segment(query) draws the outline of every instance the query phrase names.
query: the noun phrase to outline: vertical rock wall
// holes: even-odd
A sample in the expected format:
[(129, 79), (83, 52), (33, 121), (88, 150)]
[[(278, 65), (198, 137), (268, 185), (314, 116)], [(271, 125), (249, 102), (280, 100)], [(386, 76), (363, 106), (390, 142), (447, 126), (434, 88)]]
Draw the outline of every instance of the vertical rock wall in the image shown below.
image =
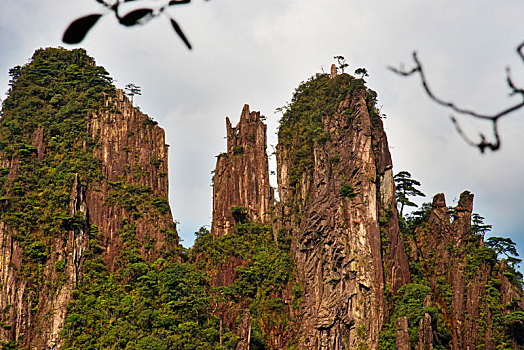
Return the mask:
[[(57, 349), (60, 344), (60, 332), (64, 323), (68, 304), (72, 297), (72, 291), (76, 288), (89, 240), (87, 226), (77, 227), (67, 231), (62, 236), (55, 239), (52, 252), (43, 269), (44, 281), (38, 281), (36, 285), (27, 281), (27, 275), (32, 273), (23, 265), (22, 250), (14, 237), (17, 233), (9, 228), (4, 222), (0, 222), (0, 265), (1, 269), (0, 282), (1, 289), (0, 300), (1, 320), (0, 341), (16, 341), (21, 340), (20, 345), (25, 348), (36, 348)], [(77, 176), (71, 192), (71, 199), (69, 207), (70, 217), (80, 211), (87, 213), (85, 190), (79, 183)], [(57, 269), (58, 262), (64, 262), (63, 268)]]
[[(104, 177), (101, 183), (87, 190), (87, 205), (90, 210), (90, 223), (96, 225), (104, 238), (105, 262), (114, 269), (114, 260), (123, 244), (119, 236), (122, 227), (122, 219), (132, 220), (136, 225), (136, 236), (142, 246), (140, 254), (148, 261), (153, 261), (178, 244), (175, 226), (168, 205), (164, 212), (160, 212), (151, 205), (155, 198), (167, 204), (168, 198), (168, 147), (165, 143), (164, 130), (146, 115), (134, 107), (122, 90), (117, 89), (115, 98), (108, 97), (105, 102), (105, 109), (93, 114), (88, 123), (88, 131), (98, 142), (93, 155), (100, 160)], [(123, 186), (133, 186), (144, 190), (147, 195), (147, 202), (132, 204), (117, 203), (109, 206), (108, 199), (115, 191), (121, 190)], [(145, 249), (146, 243), (153, 248), (147, 251)]]
[[(400, 238), (395, 203), (391, 161), (380, 118), (371, 119), (366, 100), (366, 90), (361, 88), (354, 91), (341, 104), (336, 115), (323, 117), (323, 131), (329, 133), (329, 140), (322, 144), (316, 143), (314, 147), (314, 169), (303, 174), (299, 185), (295, 191), (290, 185), (290, 175), (294, 166), (290, 159), (291, 148), (277, 145), (278, 181), (284, 226), (292, 232), (292, 247), (299, 279), (305, 288), (301, 311), (298, 349), (352, 349), (365, 345), (375, 350), (378, 345), (378, 335), (386, 315), (384, 295), (385, 282), (397, 289), (410, 280), (408, 267), (402, 240)], [(354, 195), (343, 195), (341, 189), (353, 188)], [(348, 108), (354, 117), (348, 118), (344, 112)], [(383, 248), (381, 242), (381, 230), (385, 243)]]
[(270, 186), (269, 181), (268, 158), (266, 152), (266, 126), (260, 118), (260, 112), (250, 112), (249, 105), (244, 105), (239, 122), (236, 127), (232, 127), (230, 120), (226, 117), (227, 141), (227, 152), (219, 154), (213, 179), (213, 208), (212, 233), (217, 236), (228, 234), (236, 222), (232, 215), (231, 208), (237, 206), (246, 207), (249, 220), (260, 223), (270, 223), (270, 213), (273, 200), (273, 191)]
[[(96, 226), (103, 237), (104, 258), (110, 268), (115, 268), (115, 260), (122, 245), (120, 237), (123, 219), (136, 223), (136, 237), (141, 244), (141, 253), (145, 261), (151, 262), (170, 249), (176, 249), (178, 240), (168, 204), (167, 163), (167, 149), (164, 138), (164, 131), (145, 115), (134, 108), (121, 89), (117, 90), (115, 98), (107, 98), (103, 109), (86, 118), (89, 132), (98, 142), (93, 154), (99, 161), (104, 178), (100, 183), (87, 187), (77, 174), (71, 190), (68, 216), (73, 217), (77, 212), (86, 218), (85, 223), (64, 229), (59, 236), (41, 238), (49, 241), (52, 247), (40, 273), (44, 279), (31, 283), (27, 280), (31, 272), (24, 266), (22, 250), (15, 238), (16, 232), (4, 222), (0, 222), (0, 329), (0, 341), (19, 341), (23, 348), (36, 348), (55, 349), (60, 347), (60, 332), (64, 324), (67, 308), (82, 272), (85, 253), (89, 248), (89, 230)], [(139, 188), (145, 188), (148, 200), (167, 205), (160, 213), (152, 203), (141, 203), (139, 208), (130, 208), (119, 203), (111, 204), (107, 200), (116, 189), (130, 185)], [(0, 167), (11, 169), (4, 185), (8, 186), (19, 173), (18, 158), (0, 158)], [(46, 141), (40, 127), (33, 136), (32, 144), (36, 149), (35, 157), (40, 161), (45, 157)], [(144, 206), (150, 209), (146, 212), (136, 212)], [(38, 234), (39, 229), (35, 226), (34, 231)]]

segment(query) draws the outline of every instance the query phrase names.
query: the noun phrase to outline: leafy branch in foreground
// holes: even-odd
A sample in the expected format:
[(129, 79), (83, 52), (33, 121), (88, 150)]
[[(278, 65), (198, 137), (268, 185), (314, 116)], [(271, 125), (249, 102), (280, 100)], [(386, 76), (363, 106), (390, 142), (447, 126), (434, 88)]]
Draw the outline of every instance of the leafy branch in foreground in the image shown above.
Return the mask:
[[(413, 58), (415, 65), (410, 71), (403, 68), (398, 69), (390, 66), (388, 68), (397, 74), (405, 77), (418, 74), (420, 75), (421, 83), (426, 94), (435, 102), (452, 110), (453, 112), (483, 120), (491, 121), (493, 130), (494, 141), (488, 141), (484, 134), (480, 133), (480, 141), (476, 142), (469, 138), (465, 133), (454, 116), (450, 117), (459, 135), (471, 146), (478, 147), (482, 154), (487, 149), (494, 151), (499, 149), (501, 145), (501, 140), (498, 131), (498, 124), (499, 119), (524, 107), (524, 88), (518, 88), (512, 80), (509, 67), (506, 68), (506, 80), (511, 92), (509, 96), (520, 95), (523, 101), (507, 108), (503, 109), (497, 113), (493, 114), (483, 114), (470, 109), (457, 106), (455, 103), (445, 100), (435, 95), (430, 88), (422, 65), (415, 52), (413, 52)], [(524, 41), (516, 49), (518, 55), (524, 62)]]
[[(113, 12), (118, 21), (121, 25), (129, 27), (144, 24), (150, 21), (150, 20), (163, 14), (169, 18), (173, 29), (189, 49), (192, 48), (187, 38), (183, 32), (179, 24), (165, 11), (167, 8), (175, 5), (188, 4), (192, 0), (170, 0), (161, 6), (156, 8), (146, 7), (141, 7), (140, 1), (130, 0), (117, 0), (113, 3), (102, 0), (94, 0), (102, 5), (109, 11)], [(74, 20), (69, 26), (64, 33), (62, 41), (68, 44), (75, 44), (79, 43), (84, 39), (88, 32), (105, 13), (94, 13)]]

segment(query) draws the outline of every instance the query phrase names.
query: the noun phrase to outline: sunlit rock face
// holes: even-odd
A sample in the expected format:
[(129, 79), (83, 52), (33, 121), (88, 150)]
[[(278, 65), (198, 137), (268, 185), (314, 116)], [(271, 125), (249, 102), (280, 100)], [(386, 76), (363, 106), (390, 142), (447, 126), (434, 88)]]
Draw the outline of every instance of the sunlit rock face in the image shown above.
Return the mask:
[(227, 235), (236, 223), (231, 208), (236, 207), (245, 207), (248, 220), (259, 223), (269, 223), (272, 203), (273, 203), (273, 191), (270, 186), (269, 181), (268, 158), (266, 152), (266, 126), (261, 119), (260, 112), (250, 112), (249, 105), (244, 105), (237, 127), (232, 127), (230, 119), (226, 117), (227, 143), (227, 152), (218, 155), (213, 180), (213, 208), (212, 233), (217, 236)]
[[(36, 52), (32, 62), (23, 67), (18, 78), (26, 84), (13, 83), (12, 95), (4, 106), (4, 123), (1, 127), (2, 136), (12, 134), (6, 123), (29, 123), (23, 119), (24, 107), (9, 104), (11, 100), (24, 93), (28, 85), (34, 89), (39, 103), (31, 111), (33, 118), (39, 118), (38, 127), (19, 131), (18, 135), (27, 145), (16, 140), (2, 139), (3, 144), (20, 144), (28, 150), (27, 154), (0, 152), (0, 167), (7, 172), (3, 186), (7, 196), (3, 196), (3, 209), (13, 202), (21, 213), (42, 212), (41, 216), (33, 215), (31, 226), (15, 222), (23, 231), (13, 227), (12, 214), (4, 210), (0, 223), (0, 323), (0, 341), (17, 343), (23, 348), (55, 349), (61, 346), (60, 333), (64, 325), (68, 305), (79, 286), (87, 253), (93, 254), (92, 245), (101, 243), (101, 255), (110, 272), (118, 268), (118, 257), (125, 240), (122, 236), (126, 227), (134, 228), (125, 232), (138, 242), (137, 255), (150, 264), (168, 251), (178, 254), (178, 238), (168, 202), (167, 151), (163, 130), (147, 116), (134, 107), (122, 90), (115, 90), (107, 84), (108, 91), (97, 94), (103, 101), (94, 101), (81, 90), (86, 102), (99, 108), (84, 107), (79, 101), (69, 102), (70, 114), (60, 108), (65, 94), (39, 94), (39, 74), (49, 74), (42, 78), (46, 89), (49, 80), (69, 75), (59, 70), (52, 71), (39, 69), (58, 57), (57, 65), (76, 71), (83, 65), (95, 71), (90, 78), (101, 84), (97, 72), (106, 72), (81, 50), (41, 49)], [(35, 195), (40, 196), (60, 197), (60, 201), (53, 205), (62, 209), (59, 216), (52, 204), (44, 209), (41, 203), (19, 203), (15, 196)], [(54, 150), (59, 147), (58, 141), (73, 144), (76, 153), (66, 156)], [(76, 125), (65, 128), (69, 135), (57, 134), (56, 129), (62, 127), (60, 118), (67, 118)], [(88, 163), (100, 176), (99, 180), (90, 178), (80, 169)], [(47, 185), (41, 188), (35, 173), (46, 177)], [(25, 187), (18, 184), (25, 182), (37, 184)], [(75, 114), (76, 109), (89, 112)], [(80, 130), (82, 137), (73, 137)], [(26, 72), (34, 75), (27, 79)]]
[(334, 114), (323, 113), (321, 128), (317, 133), (320, 137), (313, 141), (313, 160), (304, 171), (297, 173), (296, 148), (300, 131), (294, 134), (292, 128), (284, 143), (280, 138), (277, 148), (278, 178), (281, 215), (284, 227), (291, 232), (293, 254), (295, 258), (298, 278), (304, 287), (304, 296), (300, 311), (298, 347), (302, 349), (353, 349), (365, 345), (374, 349), (378, 347), (379, 332), (387, 315), (384, 294), (385, 285), (392, 293), (411, 280), (403, 244), (399, 233), (391, 159), (381, 121), (368, 102), (366, 88), (360, 87), (349, 92), (333, 108)]

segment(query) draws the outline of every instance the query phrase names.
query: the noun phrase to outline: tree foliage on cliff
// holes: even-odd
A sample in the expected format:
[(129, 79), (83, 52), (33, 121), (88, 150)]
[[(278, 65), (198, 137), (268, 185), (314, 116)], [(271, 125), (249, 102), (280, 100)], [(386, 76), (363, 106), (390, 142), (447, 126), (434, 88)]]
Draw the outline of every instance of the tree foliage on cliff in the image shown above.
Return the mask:
[(394, 175), (394, 180), (396, 187), (396, 197), (397, 201), (400, 206), (399, 215), (402, 216), (404, 207), (407, 206), (413, 207), (417, 207), (417, 204), (416, 204), (410, 200), (410, 197), (415, 197), (420, 196), (425, 197), (425, 194), (415, 187), (420, 186), (420, 182), (412, 178), (410, 173), (407, 171), (402, 171)]
[[(396, 321), (399, 317), (407, 316), (408, 322), (408, 331), (412, 348), (418, 343), (418, 323), (426, 311), (432, 318), (433, 339), (433, 347), (439, 349), (450, 349), (453, 343), (451, 335), (456, 329), (451, 320), (454, 314), (454, 297), (459, 293), (463, 293), (468, 299), (473, 297), (464, 291), (475, 287), (481, 294), (477, 300), (468, 300), (469, 304), (476, 302), (481, 314), (475, 316), (478, 327), (478, 333), (475, 339), (469, 339), (477, 345), (488, 343), (498, 349), (515, 348), (522, 345), (522, 338), (514, 331), (521, 329), (521, 310), (519, 305), (520, 299), (516, 299), (506, 305), (502, 304), (503, 287), (501, 282), (504, 278), (512, 285), (510, 288), (523, 295), (521, 285), (522, 275), (510, 264), (498, 259), (503, 255), (516, 264), (519, 260), (514, 257), (514, 244), (511, 240), (499, 237), (490, 237), (484, 243), (484, 235), (490, 231), (491, 225), (484, 224), (484, 218), (476, 213), (471, 215), (471, 226), (461, 233), (453, 233), (456, 235), (465, 234), (459, 242), (450, 241), (444, 247), (425, 247), (426, 236), (437, 233), (442, 220), (442, 213), (435, 215), (431, 203), (425, 203), (420, 210), (412, 212), (401, 227), (408, 257), (413, 284), (403, 287), (392, 301), (394, 307), (393, 316), (381, 331), (380, 342), (380, 349), (395, 349)], [(431, 309), (425, 309), (421, 303), (423, 297), (406, 299), (406, 288), (424, 290), (426, 295), (432, 295)], [(458, 270), (464, 280), (463, 290), (454, 290), (450, 281), (452, 270)], [(456, 208), (449, 208), (447, 213), (452, 219), (456, 214)], [(437, 273), (445, 267), (445, 273)], [(474, 316), (467, 314), (465, 318)]]
[[(286, 332), (290, 324), (289, 307), (283, 300), (283, 294), (293, 279), (293, 264), (289, 247), (283, 244), (276, 244), (270, 227), (250, 222), (236, 224), (233, 232), (221, 237), (214, 237), (209, 233), (199, 232), (195, 245), (190, 252), (190, 257), (202, 271), (208, 271), (213, 277), (222, 269), (227, 268), (228, 264), (234, 259), (240, 263), (236, 270), (231, 272), (235, 276), (231, 284), (217, 287), (211, 291), (217, 301), (218, 305), (226, 306), (230, 309), (235, 309), (241, 314), (244, 308), (250, 311), (254, 336), (251, 340), (251, 348), (266, 348), (265, 341), (272, 333), (282, 334)], [(297, 291), (295, 300), (300, 297)]]
[[(21, 275), (32, 281), (30, 290), (38, 292), (42, 285), (43, 267), (48, 258), (54, 237), (59, 236), (71, 229), (81, 227), (86, 220), (80, 212), (76, 218), (69, 218), (70, 197), (75, 178), (79, 173), (81, 183), (86, 184), (98, 181), (102, 176), (99, 163), (91, 154), (96, 141), (88, 135), (86, 119), (91, 111), (103, 108), (104, 94), (111, 94), (114, 90), (111, 79), (105, 69), (96, 65), (83, 49), (69, 50), (59, 48), (37, 49), (29, 63), (23, 66), (17, 66), (10, 70), (9, 95), (3, 102), (0, 123), (0, 159), (13, 167), (0, 169), (0, 219), (15, 231), (14, 236), (22, 248), (24, 263)], [(66, 225), (78, 225), (73, 228)]]
[[(278, 132), (279, 146), (290, 150), (289, 155), (294, 165), (290, 176), (292, 188), (295, 188), (300, 179), (303, 172), (310, 169), (313, 165), (313, 147), (315, 143), (325, 143), (330, 137), (329, 132), (323, 129), (323, 123), (325, 119), (335, 116), (341, 103), (356, 89), (366, 89), (366, 94), (368, 106), (372, 120), (378, 118), (379, 113), (376, 109), (376, 93), (372, 90), (365, 88), (363, 79), (357, 79), (348, 74), (340, 74), (331, 79), (328, 74), (317, 74), (297, 87), (290, 103), (279, 109), (284, 112), (279, 122), (279, 128)], [(348, 118), (352, 118), (352, 111), (346, 110), (345, 114)]]
[[(191, 349), (233, 349), (237, 341), (237, 337), (225, 328), (220, 335), (220, 323), (218, 318), (212, 314), (213, 299), (209, 292), (209, 276), (189, 264), (168, 263), (161, 258), (152, 264), (147, 264), (142, 261), (131, 263), (114, 273), (109, 273), (100, 258), (93, 257), (85, 264), (86, 272), (83, 277), (80, 289), (75, 292), (75, 300), (69, 305), (65, 328), (62, 333), (65, 342), (64, 349), (123, 349), (146, 350)], [(220, 346), (220, 336), (223, 342)]]

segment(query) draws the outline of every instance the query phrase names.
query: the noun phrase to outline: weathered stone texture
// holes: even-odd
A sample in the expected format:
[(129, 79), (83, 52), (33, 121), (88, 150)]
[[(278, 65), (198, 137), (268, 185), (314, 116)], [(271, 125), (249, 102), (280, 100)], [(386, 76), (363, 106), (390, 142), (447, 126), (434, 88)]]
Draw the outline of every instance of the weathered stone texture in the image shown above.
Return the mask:
[(419, 322), (419, 331), (418, 336), (419, 334), (418, 342), (416, 346), (416, 350), (433, 350), (433, 336), (431, 324), (431, 316), (426, 312), (424, 316)]
[[(453, 208), (452, 215), (446, 204), (444, 194), (438, 194), (434, 196), (431, 212), (426, 225), (422, 225), (415, 231), (416, 243), (416, 250), (414, 254), (421, 263), (438, 303), (442, 309), (452, 335), (452, 345), (454, 349), (462, 349), (475, 348), (482, 345), (486, 349), (496, 349), (492, 335), (492, 312), (485, 302), (486, 287), (491, 276), (495, 265), (483, 259), (477, 262), (478, 266), (472, 276), (468, 268), (468, 246), (472, 246), (478, 249), (483, 247), (482, 237), (471, 234), (471, 216), (473, 205), (473, 194), (466, 191), (461, 194), (457, 207)], [(443, 283), (449, 284), (451, 291), (451, 300), (448, 308), (438, 287)], [(424, 318), (421, 322), (419, 335), (427, 333), (427, 322)], [(505, 288), (502, 280), (501, 296), (504, 304), (504, 290), (513, 290), (510, 286)]]
[(407, 319), (404, 315), (403, 317), (399, 317), (397, 320), (396, 329), (396, 340), (395, 344), (396, 350), (411, 350), (410, 341), (409, 342), (408, 323)]
[[(165, 144), (163, 130), (149, 121), (147, 116), (134, 109), (122, 90), (117, 90), (116, 98), (107, 98), (104, 109), (87, 118), (89, 133), (99, 141), (93, 155), (99, 159), (104, 177), (103, 181), (89, 188), (82, 184), (77, 175), (71, 190), (69, 209), (70, 217), (81, 210), (85, 215), (88, 223), (83, 227), (75, 227), (55, 239), (42, 273), (45, 282), (38, 288), (31, 287), (23, 276), (23, 264), (21, 248), (13, 237), (17, 233), (0, 221), (0, 310), (4, 310), (0, 322), (10, 327), (0, 327), (0, 341), (24, 340), (21, 344), (24, 348), (55, 349), (60, 347), (60, 332), (64, 324), (67, 308), (82, 271), (85, 251), (90, 247), (88, 233), (90, 225), (96, 225), (104, 238), (105, 260), (112, 269), (120, 246), (119, 231), (122, 219), (132, 217), (129, 210), (115, 206), (110, 206), (105, 203), (110, 191), (109, 181), (125, 181), (151, 187), (153, 195), (167, 200), (167, 148)], [(137, 220), (137, 238), (144, 241), (146, 236), (154, 241), (154, 248), (147, 252), (142, 247), (142, 253), (146, 261), (151, 262), (177, 243), (176, 232), (170, 212), (163, 214), (155, 213), (146, 215)], [(40, 161), (45, 157), (46, 140), (42, 129), (38, 128), (33, 137), (32, 144), (37, 150), (37, 156)], [(18, 158), (0, 160), (0, 166), (11, 169), (4, 185), (9, 186), (19, 171)], [(65, 262), (64, 271), (59, 275), (54, 264), (61, 260)], [(167, 231), (171, 229), (172, 239), (167, 238)], [(138, 168), (142, 170), (140, 177), (136, 176)]]
[(330, 70), (330, 79), (334, 79), (336, 77), (337, 73), (337, 69), (335, 64), (332, 64)]
[[(17, 234), (4, 223), (0, 221), (0, 265), (2, 272), (0, 279), (1, 290), (0, 297), (0, 310), (5, 310), (1, 322), (11, 328), (0, 328), (0, 341), (14, 341), (23, 338), (22, 346), (28, 348), (36, 347), (50, 349), (58, 348), (60, 344), (60, 332), (64, 324), (67, 306), (71, 299), (71, 292), (76, 289), (80, 271), (89, 240), (85, 228), (76, 228), (55, 241), (53, 251), (44, 267), (43, 273), (47, 282), (42, 284), (37, 294), (23, 276), (23, 267), (22, 252), (18, 244), (12, 237)], [(85, 198), (85, 192), (78, 182), (77, 176), (72, 190), (69, 214), (71, 215), (80, 210), (86, 213)], [(53, 289), (53, 282), (59, 278), (55, 265), (60, 260), (65, 260), (65, 266), (61, 286), (58, 290)]]
[[(386, 315), (385, 310), (384, 289), (386, 282), (394, 291), (411, 280), (403, 244), (399, 234), (391, 169), (391, 160), (380, 118), (372, 120), (366, 101), (366, 92), (364, 88), (356, 90), (341, 103), (336, 116), (325, 116), (322, 129), (330, 134), (330, 139), (323, 144), (314, 144), (314, 166), (312, 170), (304, 173), (296, 189), (291, 188), (289, 175), (293, 166), (290, 160), (290, 149), (278, 144), (277, 154), (279, 193), (282, 206), (282, 215), (286, 228), (292, 232), (292, 247), (299, 279), (304, 285), (304, 295), (301, 312), (298, 349), (353, 349), (363, 344), (374, 350), (378, 345), (378, 335)], [(355, 197), (345, 197), (339, 192), (343, 185), (349, 185), (354, 189)], [(387, 243), (384, 259), (382, 258), (381, 231)], [(354, 116), (350, 119), (343, 115), (343, 111), (349, 108)], [(383, 227), (378, 226), (380, 216), (386, 217)]]
[(266, 126), (260, 118), (260, 112), (250, 112), (249, 105), (244, 105), (240, 119), (236, 127), (232, 127), (230, 120), (226, 117), (227, 141), (227, 152), (219, 155), (217, 161), (216, 168), (213, 179), (213, 208), (212, 233), (216, 236), (228, 234), (236, 222), (232, 215), (231, 208), (236, 206), (247, 207), (250, 222), (269, 223), (271, 210), (273, 203), (273, 191), (270, 186), (269, 181), (268, 158), (266, 152)]
[(465, 248), (470, 236), (470, 229), (473, 195), (466, 191), (461, 194), (459, 202), (454, 211), (454, 220), (451, 220), (450, 213), (446, 204), (444, 194), (434, 195), (431, 213), (428, 220), (428, 226), (419, 227), (415, 233), (420, 260), (429, 278), (433, 290), (437, 290), (439, 281), (446, 280), (449, 284), (452, 291), (451, 309), (446, 311), (451, 322), (452, 340), (455, 349), (465, 349), (466, 344), (474, 345), (477, 341), (478, 323), (480, 311), (482, 292), (489, 276), (488, 266), (484, 263), (479, 270), (479, 274), (474, 283), (466, 280), (465, 267)]
[[(168, 200), (168, 147), (165, 143), (164, 130), (147, 116), (134, 107), (122, 90), (117, 89), (115, 98), (107, 97), (105, 104), (106, 109), (93, 114), (88, 123), (88, 132), (99, 142), (94, 151), (94, 156), (101, 161), (104, 179), (100, 184), (92, 186), (87, 192), (87, 202), (90, 223), (96, 225), (104, 238), (103, 245), (105, 249), (104, 260), (114, 270), (114, 261), (122, 245), (119, 235), (122, 219), (133, 217), (131, 211), (118, 205), (107, 205), (106, 201), (112, 190), (110, 182), (120, 182), (151, 188), (153, 196)], [(176, 238), (170, 242), (167, 232), (176, 232), (170, 210), (165, 215), (152, 210), (136, 219), (136, 237), (143, 243), (152, 239), (153, 249), (145, 251), (145, 244), (141, 244), (141, 255), (152, 262), (177, 243)]]

